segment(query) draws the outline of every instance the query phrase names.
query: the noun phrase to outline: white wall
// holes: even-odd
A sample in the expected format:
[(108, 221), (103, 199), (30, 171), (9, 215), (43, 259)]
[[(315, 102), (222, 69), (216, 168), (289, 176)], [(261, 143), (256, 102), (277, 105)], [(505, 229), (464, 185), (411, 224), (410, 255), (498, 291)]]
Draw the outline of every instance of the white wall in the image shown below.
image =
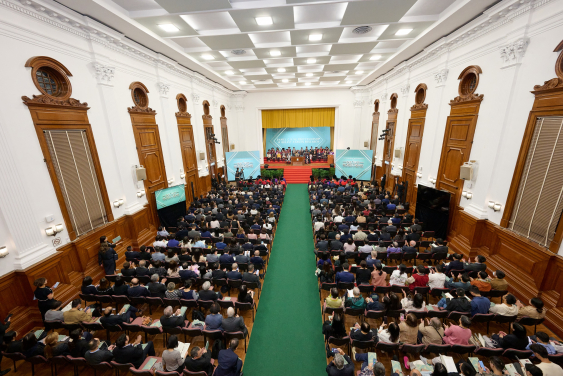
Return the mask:
[[(142, 187), (133, 182), (131, 169), (138, 161), (128, 109), (133, 105), (128, 87), (134, 81), (142, 81), (149, 90), (150, 107), (156, 110), (167, 174), (173, 185), (183, 183), (180, 174), (182, 163), (175, 116), (177, 93), (184, 93), (188, 99), (188, 110), (192, 115), (197, 150), (204, 150), (201, 102), (209, 100), (217, 137), (221, 141), (219, 106), (226, 105), (230, 143), (236, 145), (236, 150), (262, 150), (260, 109), (336, 106), (335, 148), (363, 148), (364, 141), (369, 141), (374, 99), (380, 99), (380, 130), (384, 128), (391, 93), (397, 93), (399, 110), (395, 146), (404, 146), (411, 107), (414, 103), (414, 89), (420, 82), (428, 85), (428, 109), (420, 159), (420, 165), (423, 176), (417, 183), (429, 185), (429, 176), (435, 177), (438, 169), (446, 119), (450, 111), (449, 101), (457, 96), (458, 74), (468, 65), (479, 65), (483, 70), (477, 92), (485, 95), (479, 115), (471, 156), (480, 165), (474, 182), (465, 182), (465, 189), (473, 192), (473, 200), (462, 199), (461, 205), (472, 215), (499, 223), (503, 213), (486, 208), (491, 199), (504, 206), (528, 115), (533, 102), (532, 87), (554, 77), (554, 64), (558, 54), (552, 51), (563, 36), (563, 0), (538, 0), (521, 3), (517, 0), (504, 0), (464, 27), (430, 46), (424, 52), (401, 64), (369, 85), (348, 90), (316, 89), (251, 93), (234, 93), (125, 38), (119, 33), (71, 11), (58, 9), (56, 16), (49, 9), (50, 0), (42, 0), (46, 9), (37, 9), (15, 0), (1, 0), (0, 5), (0, 47), (2, 51), (0, 78), (3, 88), (0, 93), (0, 245), (7, 245), (11, 254), (0, 262), (0, 274), (27, 267), (54, 252), (51, 240), (44, 233), (45, 227), (64, 222), (28, 110), (20, 98), (38, 93), (24, 64), (32, 56), (49, 56), (63, 63), (72, 73), (73, 97), (90, 105), (89, 115), (110, 200), (125, 199), (125, 205), (118, 209), (112, 208), (115, 218), (140, 209), (146, 202), (145, 197), (138, 199), (136, 193)], [(500, 50), (523, 38), (528, 42), (526, 51), (516, 50), (515, 61), (504, 62)], [(199, 161), (200, 176), (207, 175), (207, 161)], [(109, 76), (99, 76), (95, 64), (112, 72)], [(437, 73), (445, 69), (448, 73), (445, 81), (436, 80)], [(69, 241), (66, 230), (60, 236), (63, 244)], [(217, 156), (222, 157), (222, 145), (217, 145)], [(45, 221), (47, 215), (55, 216), (52, 224)], [(377, 155), (381, 158), (382, 144), (378, 143)], [(396, 160), (396, 166), (402, 166), (402, 160)]]

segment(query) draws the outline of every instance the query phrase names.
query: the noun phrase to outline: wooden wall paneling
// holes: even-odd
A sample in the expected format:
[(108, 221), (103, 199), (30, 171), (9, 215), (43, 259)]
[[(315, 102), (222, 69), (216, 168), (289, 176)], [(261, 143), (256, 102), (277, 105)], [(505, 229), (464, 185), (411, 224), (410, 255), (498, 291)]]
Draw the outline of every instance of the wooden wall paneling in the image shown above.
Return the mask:
[(379, 119), (380, 115), (379, 110), (379, 105), (380, 103), (378, 99), (374, 103), (374, 111), (372, 115), (372, 122), (370, 142), (370, 148), (373, 152), (372, 163), (373, 164), (372, 168), (375, 167), (373, 171), (372, 181), (378, 180), (377, 171), (377, 167), (374, 166), (376, 156), (377, 142), (379, 135), (378, 136)]
[[(220, 120), (221, 124), (222, 147), (223, 153), (224, 166), (225, 166), (223, 169), (226, 173), (226, 152), (229, 152), (229, 140), (227, 120), (225, 109), (225, 106), (221, 105), (221, 116)], [(221, 171), (222, 178), (226, 180), (226, 174)]]
[(383, 172), (386, 176), (386, 190), (392, 191), (394, 184), (394, 180), (391, 174), (392, 164), (394, 157), (394, 144), (396, 129), (396, 125), (398, 113), (397, 104), (398, 95), (394, 92), (390, 98), (390, 108), (388, 111), (388, 118), (386, 122), (386, 126), (387, 134), (385, 135), (383, 161)]
[(416, 204), (416, 198), (417, 188), (416, 186), (418, 167), (422, 140), (424, 131), (425, 119), (428, 105), (424, 103), (427, 87), (425, 84), (419, 84), (415, 90), (415, 104), (411, 108), (411, 118), (409, 119), (404, 158), (403, 159), (403, 175), (402, 180), (408, 182), (404, 201), (410, 203), (409, 210), (411, 214), (415, 214)]
[(139, 161), (140, 165), (144, 166), (146, 170), (147, 179), (143, 180), (147, 199), (151, 213), (153, 218), (152, 222), (157, 224), (159, 223), (154, 192), (168, 187), (168, 185), (159, 132), (155, 117), (156, 112), (149, 107), (148, 90), (141, 82), (133, 82), (130, 86), (134, 106), (127, 109), (131, 118)]
[(199, 178), (197, 162), (197, 156), (193, 131), (193, 127), (191, 124), (191, 115), (186, 111), (187, 107), (186, 105), (187, 101), (186, 97), (182, 94), (177, 95), (178, 108), (179, 110), (176, 114), (183, 163), (185, 176), (185, 183), (186, 207), (188, 208), (195, 197), (199, 195), (199, 191), (198, 184)]
[[(209, 115), (210, 111), (210, 105), (208, 101), (204, 99), (203, 104), (203, 110), (204, 114), (202, 116), (204, 129), (204, 133), (208, 166), (210, 178), (216, 178), (217, 174), (217, 161), (215, 143), (213, 139), (214, 129), (212, 122), (212, 117), (213, 116)], [(209, 191), (211, 189), (206, 186), (205, 191)]]

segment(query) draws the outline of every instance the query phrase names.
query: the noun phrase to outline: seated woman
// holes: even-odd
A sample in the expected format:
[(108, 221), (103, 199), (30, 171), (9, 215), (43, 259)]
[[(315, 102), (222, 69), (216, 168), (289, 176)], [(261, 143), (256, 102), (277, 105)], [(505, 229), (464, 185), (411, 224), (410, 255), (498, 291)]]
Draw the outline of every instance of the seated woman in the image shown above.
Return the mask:
[(237, 300), (240, 303), (249, 303), (253, 304), (254, 302), (253, 298), (254, 294), (254, 290), (249, 291), (247, 290), (247, 286), (245, 285), (241, 285), (243, 286), (239, 287), (239, 292)]
[(239, 227), (238, 231), (237, 232), (236, 238), (241, 239), (245, 239), (246, 237), (244, 230), (242, 227)]
[(45, 342), (44, 353), (45, 358), (49, 359), (53, 357), (62, 355), (64, 356), (71, 355), (69, 347), (67, 342), (63, 342), (59, 343), (59, 333), (54, 331), (45, 337), (44, 342)]
[[(355, 324), (354, 329), (352, 329), (350, 333), (350, 337), (355, 340), (367, 342), (372, 341), (378, 342), (378, 336), (377, 331), (371, 329), (370, 324), (364, 321), (361, 325), (357, 323)], [(357, 361), (361, 359), (356, 358)]]
[(394, 322), (389, 324), (386, 329), (387, 324), (382, 324), (378, 330), (378, 334), (379, 342), (394, 343), (399, 343), (400, 331), (399, 326)]
[(173, 260), (169, 263), (169, 268), (167, 272), (167, 276), (169, 277), (178, 278), (180, 277), (179, 273), (179, 269), (177, 261)]
[(199, 296), (197, 292), (194, 290), (192, 290), (192, 281), (193, 280), (189, 279), (184, 282), (184, 287), (179, 290), (181, 293), (181, 299), (193, 300), (197, 300)]
[(200, 248), (206, 248), (205, 241), (200, 239), (202, 238), (198, 235), (197, 234), (194, 238), (194, 243), (193, 247)]
[(366, 260), (362, 260), (359, 267), (356, 271), (356, 280), (357, 284), (370, 284), (371, 272), (368, 268), (367, 270), (367, 265), (368, 265)]
[(253, 229), (250, 229), (250, 230), (247, 236), (248, 239), (257, 239), (257, 235), (255, 234)]
[(318, 275), (318, 276), (320, 283), (334, 283), (334, 278), (335, 274), (331, 264), (330, 263), (330, 262), (325, 260), (322, 269)]
[(216, 302), (211, 305), (209, 310), (209, 314), (206, 316), (205, 321), (206, 327), (205, 325), (206, 330), (223, 330), (222, 326), (222, 322), (223, 318), (221, 314), (221, 309), (218, 303)]
[(416, 345), (418, 340), (418, 320), (414, 314), (411, 313), (406, 315), (406, 318), (401, 321), (399, 325), (400, 335), (400, 341), (403, 343)]
[(419, 293), (412, 295), (408, 295), (404, 298), (401, 301), (402, 306), (405, 311), (408, 312), (412, 310), (419, 311), (424, 310), (426, 309), (423, 295)]
[(383, 302), (386, 310), (398, 310), (402, 309), (402, 305), (398, 296), (398, 295), (393, 292), (389, 293), (391, 294), (385, 294), (387, 295), (383, 298)]
[(545, 318), (546, 313), (546, 309), (544, 307), (544, 302), (540, 298), (536, 297), (529, 301), (530, 306), (524, 306), (521, 301), (517, 300), (516, 304), (518, 308), (518, 319), (526, 316), (535, 319), (540, 319)]
[(174, 250), (168, 250), (168, 251), (165, 257), (165, 262), (171, 263), (170, 262), (172, 261), (179, 262), (178, 256), (176, 255)]
[(127, 296), (128, 294), (128, 289), (129, 287), (121, 276), (117, 276), (116, 279), (115, 283), (113, 287), (113, 295), (118, 296)]
[(472, 334), (469, 328), (471, 325), (471, 320), (466, 315), (462, 315), (459, 320), (459, 325), (453, 325), (444, 324), (445, 328), (443, 339), (444, 343), (452, 345), (458, 344), (461, 345), (468, 345)]
[(498, 345), (497, 346), (498, 348), (509, 349), (525, 350), (529, 343), (526, 328), (518, 323), (514, 322), (510, 325), (512, 325), (512, 333), (508, 334), (502, 331), (501, 330), (498, 334), (494, 334), (491, 336), (492, 340), (496, 341)]
[(366, 310), (371, 311), (384, 311), (385, 309), (385, 304), (379, 302), (379, 296), (376, 292), (371, 295), (372, 296), (365, 299), (366, 305)]
[(337, 338), (341, 338), (346, 337), (347, 333), (346, 332), (344, 318), (340, 313), (334, 313), (332, 320), (328, 320), (324, 323), (322, 328), (322, 332), (327, 340), (331, 337)]
[(393, 244), (388, 247), (387, 250), (387, 256), (388, 258), (391, 254), (395, 254), (402, 253), (402, 249), (399, 245), (398, 242), (393, 242)]
[(270, 238), (270, 237), (265, 228), (262, 228), (260, 234), (260, 239), (264, 239), (269, 240)]
[(167, 347), (162, 354), (162, 360), (166, 367), (165, 371), (170, 372), (177, 372), (181, 374), (185, 366), (184, 363), (184, 358), (182, 358), (181, 353), (175, 349), (179, 346), (178, 340), (176, 335), (171, 335), (168, 340)]
[(96, 295), (97, 291), (96, 287), (93, 284), (93, 280), (91, 276), (87, 276), (83, 278), (81, 289), (81, 293), (91, 295)]
[(356, 250), (356, 246), (354, 243), (353, 239), (351, 237), (347, 239), (346, 243), (344, 243), (343, 248), (344, 251), (347, 252), (355, 252)]
[(432, 319), (426, 318), (426, 327), (424, 321), (422, 319), (418, 329), (419, 331), (419, 338), (422, 344), (428, 345), (431, 344), (443, 344), (444, 329), (441, 322), (437, 317), (430, 318)]
[(97, 293), (96, 291), (96, 295), (113, 295), (113, 289), (109, 280), (108, 281), (105, 277), (101, 277), (99, 285), (96, 287)]
[(490, 307), (489, 312), (492, 313), (504, 316), (516, 316), (519, 312), (518, 308), (516, 304), (516, 300), (515, 296), (509, 293), (505, 295), (502, 299), (503, 303), (494, 305)]
[(175, 287), (176, 287), (174, 282), (169, 282), (167, 285), (167, 290), (165, 293), (165, 297), (169, 299), (180, 299), (181, 295), (181, 291), (180, 290), (176, 290)]
[(330, 291), (330, 295), (325, 299), (325, 303), (326, 307), (331, 308), (339, 308), (343, 306), (343, 299), (339, 297), (339, 292), (337, 288), (333, 287)]
[(399, 269), (394, 271), (391, 275), (389, 283), (390, 285), (394, 285), (405, 286), (406, 281), (408, 277), (408, 275), (406, 271), (406, 265), (400, 263), (399, 268)]
[(28, 358), (37, 355), (44, 356), (44, 347), (43, 343), (39, 342), (36, 337), (34, 332), (30, 332), (23, 337), (22, 344), (22, 354)]

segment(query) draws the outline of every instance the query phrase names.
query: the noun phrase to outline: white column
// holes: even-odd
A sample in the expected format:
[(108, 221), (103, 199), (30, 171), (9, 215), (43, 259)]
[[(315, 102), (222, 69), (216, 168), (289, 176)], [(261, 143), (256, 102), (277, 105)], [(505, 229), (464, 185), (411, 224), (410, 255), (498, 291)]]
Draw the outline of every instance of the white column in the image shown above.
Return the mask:
[[(136, 194), (138, 189), (144, 189), (141, 182), (135, 182), (133, 166), (138, 164), (138, 160), (131, 160), (130, 155), (136, 155), (136, 150), (129, 150), (127, 146), (131, 144), (123, 141), (126, 135), (123, 132), (123, 124), (119, 121), (120, 117), (113, 115), (124, 110), (116, 105), (118, 102), (116, 98), (113, 86), (115, 67), (98, 63), (94, 63), (98, 83), (97, 87), (101, 97), (102, 111), (105, 121), (106, 129), (112, 140), (112, 149), (119, 173), (120, 190), (124, 196), (125, 200), (125, 205), (121, 208), (116, 208), (112, 205), (115, 219), (125, 214), (131, 214), (142, 209), (146, 201), (143, 197), (140, 202)], [(126, 172), (131, 170), (131, 175)]]
[[(16, 154), (9, 142), (5, 129), (6, 125), (0, 116), (0, 171), (0, 207), (8, 230), (14, 244), (0, 244), (7, 247), (10, 254), (8, 260), (13, 260), (14, 269), (24, 269), (54, 253), (55, 251), (43, 229), (38, 226), (36, 219), (40, 217), (33, 209), (27, 197), (27, 191), (19, 175), (26, 172), (18, 168), (13, 158)], [(67, 232), (60, 235), (67, 237)]]

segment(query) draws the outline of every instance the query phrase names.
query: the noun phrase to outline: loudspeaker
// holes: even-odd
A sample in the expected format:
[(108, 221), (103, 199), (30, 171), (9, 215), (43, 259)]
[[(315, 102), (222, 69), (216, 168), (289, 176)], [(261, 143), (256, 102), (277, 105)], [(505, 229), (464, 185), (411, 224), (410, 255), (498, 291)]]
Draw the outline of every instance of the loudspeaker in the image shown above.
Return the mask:
[(394, 151), (394, 157), (396, 158), (400, 158), (401, 156), (401, 150), (400, 148), (396, 148)]
[(466, 162), (461, 166), (460, 167), (460, 178), (464, 180), (472, 180), (473, 178), (473, 168), (472, 164)]
[(200, 152), (199, 154), (200, 156), (200, 160), (205, 160), (205, 154), (204, 152)]
[(235, 144), (231, 144), (230, 149), (231, 150), (235, 150)]
[(332, 168), (335, 167), (334, 164), (330, 164), (331, 169)]
[(369, 145), (368, 141), (365, 141), (364, 143), (364, 147), (368, 147)]
[(137, 181), (147, 180), (146, 179), (146, 170), (143, 166), (136, 168), (135, 172), (136, 174)]
[(269, 165), (267, 164), (265, 164), (264, 167), (265, 168), (267, 168), (265, 169), (269, 168)]

